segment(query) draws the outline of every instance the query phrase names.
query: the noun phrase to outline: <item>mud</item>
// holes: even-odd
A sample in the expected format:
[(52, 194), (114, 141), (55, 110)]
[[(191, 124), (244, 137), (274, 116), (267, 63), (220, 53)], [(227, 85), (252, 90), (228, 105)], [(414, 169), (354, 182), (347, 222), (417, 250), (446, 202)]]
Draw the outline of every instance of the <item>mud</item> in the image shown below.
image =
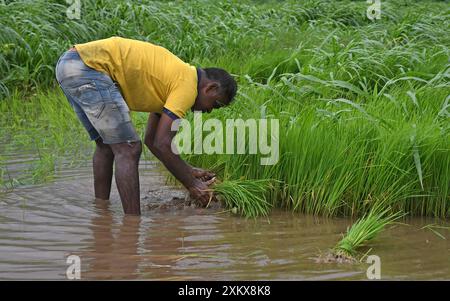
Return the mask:
[(212, 211), (222, 209), (225, 207), (218, 201), (211, 201), (209, 205), (206, 207), (196, 200), (189, 197), (189, 195), (187, 191), (180, 188), (174, 187), (169, 188), (162, 186), (150, 189), (146, 192), (144, 197), (141, 198), (141, 202), (147, 210), (152, 211), (156, 211), (161, 212), (175, 210), (181, 210), (197, 208), (201, 208)]
[(342, 254), (338, 254), (332, 251), (330, 251), (324, 254), (321, 254), (317, 257), (313, 258), (315, 262), (315, 263), (324, 264), (328, 263), (349, 264), (353, 264), (358, 263), (358, 259)]

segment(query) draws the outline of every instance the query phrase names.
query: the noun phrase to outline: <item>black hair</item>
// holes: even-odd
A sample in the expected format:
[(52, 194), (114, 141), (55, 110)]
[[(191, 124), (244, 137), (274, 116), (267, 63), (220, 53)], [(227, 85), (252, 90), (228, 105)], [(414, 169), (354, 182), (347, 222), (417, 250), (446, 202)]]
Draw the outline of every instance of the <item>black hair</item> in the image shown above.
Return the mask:
[(226, 71), (222, 69), (218, 68), (204, 68), (204, 70), (208, 79), (218, 82), (220, 87), (219, 88), (221, 94), (225, 96), (226, 100), (226, 104), (229, 104), (234, 98), (237, 92), (237, 84), (234, 78)]

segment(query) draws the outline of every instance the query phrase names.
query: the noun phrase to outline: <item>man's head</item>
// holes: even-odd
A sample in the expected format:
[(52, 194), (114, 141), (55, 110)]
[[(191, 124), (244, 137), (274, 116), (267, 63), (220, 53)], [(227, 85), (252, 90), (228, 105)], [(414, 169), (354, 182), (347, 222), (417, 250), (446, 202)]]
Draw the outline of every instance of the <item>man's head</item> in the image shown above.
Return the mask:
[(229, 73), (222, 69), (218, 68), (206, 68), (204, 69), (199, 69), (201, 75), (199, 84), (198, 85), (198, 94), (192, 109), (194, 111), (210, 112), (213, 110), (230, 104), (237, 92), (237, 85), (235, 80)]

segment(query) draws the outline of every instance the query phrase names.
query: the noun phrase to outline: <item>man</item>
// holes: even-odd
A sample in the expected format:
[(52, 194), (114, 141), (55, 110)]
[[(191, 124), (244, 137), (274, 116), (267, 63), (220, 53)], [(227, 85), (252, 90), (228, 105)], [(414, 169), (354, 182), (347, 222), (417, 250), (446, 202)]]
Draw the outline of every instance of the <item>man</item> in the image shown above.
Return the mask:
[(150, 150), (189, 191), (191, 195), (205, 205), (212, 196), (207, 187), (214, 181), (214, 173), (192, 167), (171, 151), (171, 141), (177, 132), (171, 131), (172, 122), (178, 118), (183, 118), (189, 110), (207, 112), (228, 105), (233, 99), (237, 90), (236, 81), (225, 71), (218, 68), (196, 68), (186, 63), (164, 48), (147, 42), (116, 37), (76, 45), (61, 56), (56, 66), (56, 77), (61, 88), (90, 136), (97, 143), (93, 161), (95, 198), (109, 200), (112, 178), (113, 162), (115, 162), (115, 178), (125, 214), (140, 214), (140, 199), (138, 165), (142, 144), (131, 122), (129, 111), (150, 112), (144, 143)]

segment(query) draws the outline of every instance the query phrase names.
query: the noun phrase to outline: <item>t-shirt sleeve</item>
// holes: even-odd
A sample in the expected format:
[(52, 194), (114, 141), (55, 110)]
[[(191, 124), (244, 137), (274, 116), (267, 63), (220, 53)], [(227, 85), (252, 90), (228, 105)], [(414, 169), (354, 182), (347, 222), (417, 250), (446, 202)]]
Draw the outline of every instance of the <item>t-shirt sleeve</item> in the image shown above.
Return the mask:
[(184, 118), (186, 114), (191, 108), (194, 104), (197, 96), (197, 90), (196, 85), (190, 82), (186, 81), (179, 81), (176, 85), (172, 90), (169, 95), (164, 106), (164, 108), (168, 110), (180, 118)]

